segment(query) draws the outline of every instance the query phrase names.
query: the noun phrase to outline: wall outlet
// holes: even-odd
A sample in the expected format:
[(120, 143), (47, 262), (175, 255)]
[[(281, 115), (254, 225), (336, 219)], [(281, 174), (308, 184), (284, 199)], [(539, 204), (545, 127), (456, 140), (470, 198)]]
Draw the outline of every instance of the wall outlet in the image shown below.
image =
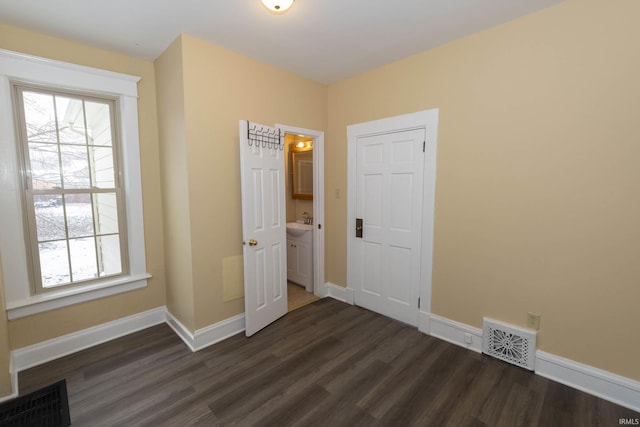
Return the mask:
[(533, 313), (529, 312), (528, 314), (527, 312), (527, 327), (531, 329), (538, 330), (539, 330), (540, 324), (540, 315)]

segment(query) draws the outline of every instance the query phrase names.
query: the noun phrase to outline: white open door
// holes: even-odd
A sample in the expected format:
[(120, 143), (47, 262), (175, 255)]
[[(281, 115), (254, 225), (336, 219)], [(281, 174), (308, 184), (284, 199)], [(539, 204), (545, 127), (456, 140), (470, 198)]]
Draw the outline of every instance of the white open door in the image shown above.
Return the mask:
[(287, 313), (286, 219), (285, 210), (285, 181), (284, 142), (278, 129), (241, 120), (239, 129), (240, 135), (241, 179), (243, 234), (244, 280), (246, 336), (250, 336)]

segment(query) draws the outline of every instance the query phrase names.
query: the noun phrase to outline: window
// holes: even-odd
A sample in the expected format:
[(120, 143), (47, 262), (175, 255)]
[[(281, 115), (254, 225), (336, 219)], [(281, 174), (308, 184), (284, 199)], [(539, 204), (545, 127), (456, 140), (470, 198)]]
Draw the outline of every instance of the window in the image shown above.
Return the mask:
[(138, 85), (139, 77), (36, 57), (0, 49), (0, 253), (7, 315), (10, 320), (146, 287), (150, 275), (146, 270), (138, 121)]
[(121, 275), (126, 268), (126, 235), (124, 229), (121, 175), (118, 168), (119, 144), (114, 100), (106, 98), (20, 85), (14, 85), (16, 113), (21, 149), (26, 224), (35, 292)]

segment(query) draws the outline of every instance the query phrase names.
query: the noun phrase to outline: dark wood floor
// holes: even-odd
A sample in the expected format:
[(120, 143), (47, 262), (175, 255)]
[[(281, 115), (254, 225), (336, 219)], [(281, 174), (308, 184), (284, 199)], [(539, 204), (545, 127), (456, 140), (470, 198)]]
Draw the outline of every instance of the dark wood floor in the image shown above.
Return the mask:
[(229, 425), (252, 426), (451, 426), (618, 426), (620, 418), (640, 418), (640, 414), (548, 380), (521, 369), (420, 333), (416, 329), (366, 310), (326, 298), (294, 311), (249, 339), (241, 334), (193, 354), (166, 325), (157, 326), (22, 372), (19, 377), (21, 393), (27, 393), (62, 378), (67, 378), (72, 426), (180, 426), (195, 425), (208, 426)]

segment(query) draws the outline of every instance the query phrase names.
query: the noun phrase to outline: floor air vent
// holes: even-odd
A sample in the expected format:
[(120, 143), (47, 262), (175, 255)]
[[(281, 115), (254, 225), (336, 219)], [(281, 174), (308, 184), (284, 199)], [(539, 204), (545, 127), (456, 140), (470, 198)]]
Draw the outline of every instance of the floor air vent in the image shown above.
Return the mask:
[(483, 353), (487, 354), (510, 363), (524, 368), (530, 370), (534, 370), (534, 366), (536, 346), (536, 331), (528, 330), (519, 328), (484, 317), (483, 330)]

